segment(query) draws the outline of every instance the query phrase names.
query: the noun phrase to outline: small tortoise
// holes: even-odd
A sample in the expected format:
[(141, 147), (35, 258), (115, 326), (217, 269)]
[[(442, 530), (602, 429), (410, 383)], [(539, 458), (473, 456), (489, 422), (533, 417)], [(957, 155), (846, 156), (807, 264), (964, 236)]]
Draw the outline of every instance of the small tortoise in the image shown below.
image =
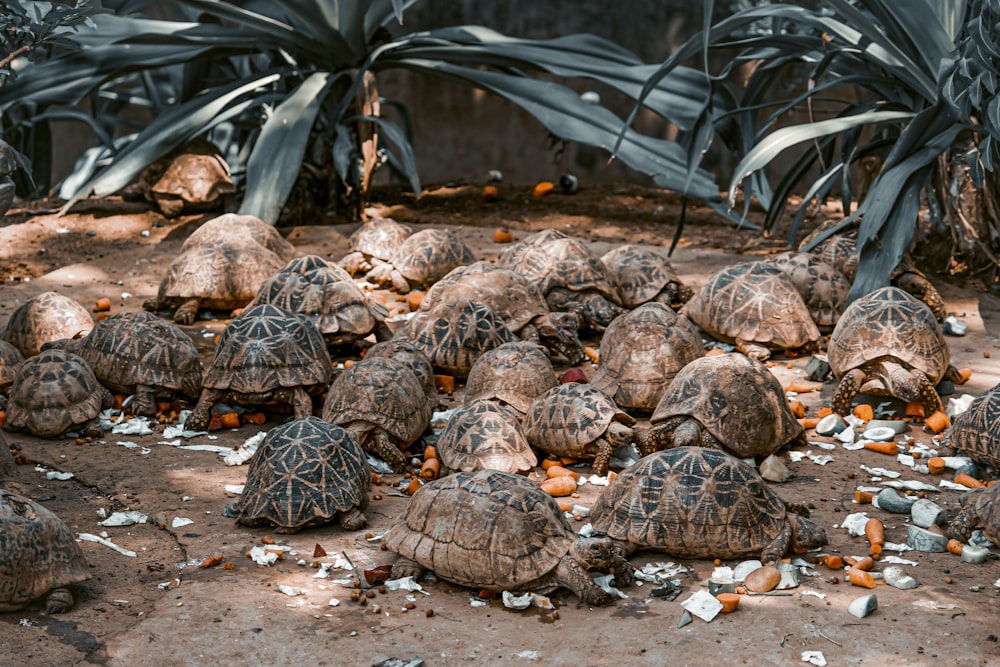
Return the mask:
[(271, 225), (252, 215), (242, 215), (227, 213), (207, 221), (198, 227), (184, 242), (182, 250), (198, 245), (218, 243), (227, 239), (234, 238), (238, 241), (252, 240), (273, 252), (284, 262), (288, 262), (294, 258), (296, 253), (295, 247), (289, 242)]
[(4, 216), (13, 203), (15, 195), (15, 184), (12, 177), (17, 168), (13, 150), (8, 143), (0, 140), (0, 216)]
[(537, 459), (526, 438), (518, 416), (509, 408), (488, 399), (482, 398), (468, 401), (451, 415), (441, 433), (436, 448), (443, 470), (466, 472), (489, 469), (514, 474), (532, 469), (537, 463)]
[(71, 298), (50, 291), (39, 294), (18, 307), (12, 314), (3, 333), (2, 338), (15, 347), (26, 358), (38, 354), (46, 342), (88, 334), (94, 326), (94, 322), (86, 308)]
[(820, 334), (801, 297), (789, 278), (780, 270), (765, 262), (750, 262), (725, 268), (714, 273), (681, 311), (708, 334), (728, 343), (735, 343), (739, 351), (761, 361), (768, 359), (772, 349), (800, 348), (817, 344)]
[(97, 418), (102, 409), (113, 407), (114, 399), (110, 392), (100, 384), (85, 361), (77, 355), (58, 349), (49, 349), (26, 360), (15, 378), (9, 397), (5, 429), (14, 432), (25, 431), (41, 437), (56, 437), (71, 429), (80, 429), (84, 436), (100, 437), (103, 432)]
[(956, 516), (949, 522), (946, 532), (949, 537), (960, 541), (964, 543), (968, 541), (973, 531), (981, 528), (985, 537), (995, 545), (1000, 543), (1000, 484), (993, 483), (987, 489), (970, 491), (962, 497), (962, 508)]
[(397, 334), (401, 339), (408, 340), (427, 354), (435, 368), (460, 377), (466, 377), (474, 363), (484, 352), (505, 343), (515, 341), (515, 336), (489, 306), (463, 298), (453, 302), (441, 303), (431, 311), (418, 310)]
[(45, 596), (46, 614), (66, 613), (73, 605), (74, 599), (69, 587), (90, 578), (90, 568), (72, 532), (60, 518), (48, 509), (29, 499), (5, 490), (0, 490), (0, 613), (20, 610), (36, 599)]
[(203, 138), (190, 141), (150, 164), (140, 176), (138, 189), (145, 198), (156, 204), (166, 217), (177, 217), (183, 213), (222, 208), (225, 197), (236, 192), (229, 166), (216, 146)]
[(10, 448), (1, 430), (0, 433), (0, 485), (5, 484), (12, 475), (14, 471), (15, 462), (13, 453)]
[(791, 444), (805, 444), (803, 428), (792, 413), (780, 382), (763, 363), (737, 353), (698, 358), (684, 367), (671, 382), (650, 419), (651, 427), (647, 430), (637, 430), (636, 436), (641, 454), (646, 455), (663, 448), (687, 446), (701, 446), (719, 449), (741, 458), (766, 457)]
[(400, 473), (408, 462), (403, 451), (419, 438), (429, 425), (434, 407), (417, 378), (405, 363), (388, 357), (364, 358), (348, 368), (335, 379), (329, 388), (322, 412), (322, 419), (353, 432), (364, 449), (378, 456)]
[(599, 475), (606, 475), (614, 449), (633, 443), (633, 428), (637, 420), (618, 408), (610, 398), (590, 385), (571, 382), (551, 388), (533, 402), (524, 420), (524, 427), (529, 443), (548, 453), (561, 457), (594, 458), (593, 469)]
[(557, 312), (570, 311), (576, 313), (587, 327), (602, 331), (615, 317), (623, 312), (617, 292), (610, 284), (605, 266), (581, 241), (554, 230), (545, 230), (529, 236), (519, 243), (505, 250), (498, 258), (498, 265), (518, 272), (541, 289), (551, 310)]
[(388, 261), (372, 260), (373, 268), (367, 275), (366, 280), (380, 285), (391, 284), (394, 289), (401, 293), (407, 293), (414, 287), (425, 288), (441, 279), (456, 267), (472, 263), (476, 261), (471, 249), (452, 232), (446, 229), (425, 229), (411, 235), (404, 240)]
[(427, 395), (432, 396), (437, 393), (436, 384), (432, 365), (429, 357), (411, 342), (395, 337), (389, 340), (379, 342), (366, 350), (365, 359), (371, 359), (379, 357), (388, 357), (400, 362), (411, 370), (417, 378)]
[(647, 411), (654, 410), (670, 382), (685, 365), (704, 354), (704, 349), (698, 329), (685, 317), (677, 314), (665, 303), (649, 302), (616, 318), (608, 327), (602, 339), (597, 372), (591, 381), (591, 385), (611, 397), (618, 406)]
[(465, 298), (488, 305), (504, 322), (509, 330), (523, 340), (543, 345), (554, 353), (562, 354), (572, 364), (578, 364), (586, 358), (575, 330), (563, 326), (564, 322), (552, 317), (547, 304), (540, 290), (519, 273), (483, 261), (455, 268), (429, 289), (421, 302), (420, 309), (430, 310), (444, 302), (452, 302), (460, 298)]
[(367, 297), (346, 271), (318, 256), (312, 255), (294, 259), (263, 282), (254, 299), (248, 304), (249, 308), (261, 303), (269, 303), (310, 318), (323, 335), (329, 348), (358, 343), (372, 333), (381, 341), (393, 337), (384, 323), (389, 311), (383, 305)]
[(802, 298), (810, 314), (820, 330), (829, 331), (836, 325), (846, 305), (851, 283), (841, 272), (815, 255), (802, 252), (786, 252), (765, 260), (777, 267), (789, 277)]
[(828, 356), (832, 372), (840, 381), (832, 400), (832, 410), (842, 415), (849, 415), (854, 398), (866, 382), (873, 381), (872, 393), (885, 393), (908, 402), (921, 402), (926, 416), (943, 410), (942, 403), (934, 387), (943, 377), (961, 383), (957, 370), (950, 365), (950, 354), (939, 325), (929, 307), (900, 288), (891, 286), (879, 289), (851, 303), (845, 311), (829, 339)]
[(601, 262), (605, 265), (611, 285), (616, 289), (622, 305), (628, 308), (635, 308), (647, 302), (661, 302), (677, 310), (693, 296), (693, 290), (684, 285), (664, 256), (650, 248), (637, 245), (628, 244), (614, 248), (601, 257)]
[(516, 341), (503, 344), (484, 353), (473, 365), (469, 373), (465, 389), (466, 402), (485, 397), (511, 407), (522, 419), (532, 403), (540, 395), (558, 384), (554, 369), (541, 346), (523, 341)]
[(4, 340), (0, 340), (0, 410), (6, 406), (6, 395), (8, 394), (14, 379), (24, 360), (23, 355), (12, 345)]
[(369, 503), (368, 493), (371, 481), (371, 470), (364, 452), (351, 432), (314, 417), (304, 417), (270, 430), (250, 461), (245, 488), (235, 507), (238, 526), (275, 526), (278, 533), (293, 534), (304, 528), (323, 525), (335, 521), (345, 530), (358, 530), (368, 524), (363, 512)]
[(489, 470), (451, 475), (425, 485), (414, 495), (401, 518), (385, 534), (385, 547), (400, 554), (392, 569), (392, 577), (418, 576), (426, 567), (443, 579), (480, 590), (549, 592), (560, 587), (568, 588), (587, 605), (607, 605), (617, 599), (597, 586), (588, 573), (589, 569), (611, 570), (619, 587), (632, 582), (632, 568), (613, 548), (609, 539), (579, 538), (555, 501), (535, 483), (521, 476)]
[(220, 337), (211, 366), (205, 372), (202, 395), (184, 425), (187, 429), (198, 431), (207, 430), (213, 406), (220, 402), (250, 405), (291, 403), (296, 419), (313, 415), (312, 395), (322, 394), (332, 376), (332, 364), (321, 334), (309, 319), (269, 304), (262, 304), (250, 309), (231, 321)]
[(352, 276), (370, 271), (373, 267), (372, 260), (390, 261), (400, 246), (412, 232), (410, 227), (401, 224), (389, 218), (376, 218), (366, 222), (352, 234), (349, 240), (351, 251), (337, 263)]
[(956, 455), (966, 456), (976, 463), (985, 466), (1000, 468), (1000, 384), (998, 384), (971, 402), (967, 410), (954, 417), (951, 427), (945, 432), (941, 439), (942, 455)]
[(90, 367), (101, 384), (115, 392), (136, 395), (131, 409), (134, 414), (149, 416), (156, 415), (156, 398), (174, 399), (178, 393), (196, 399), (202, 392), (202, 366), (197, 349), (189, 337), (173, 324), (147, 312), (120, 312), (99, 322), (86, 337), (50, 342), (43, 349), (58, 347), (81, 357)]
[(614, 540), (624, 556), (640, 548), (650, 548), (683, 558), (729, 558), (758, 557), (765, 563), (774, 563), (788, 553), (798, 553), (827, 544), (829, 540), (823, 529), (805, 517), (791, 513), (785, 503), (772, 491), (751, 465), (718, 450), (696, 447), (682, 447), (648, 455), (630, 466), (613, 479), (593, 507), (591, 517), (595, 531)]

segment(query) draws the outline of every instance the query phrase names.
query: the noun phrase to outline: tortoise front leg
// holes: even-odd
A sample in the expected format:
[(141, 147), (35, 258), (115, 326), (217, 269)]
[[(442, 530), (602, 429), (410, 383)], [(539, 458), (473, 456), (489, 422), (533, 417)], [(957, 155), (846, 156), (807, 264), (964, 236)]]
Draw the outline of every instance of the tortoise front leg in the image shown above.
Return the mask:
[(197, 317), (198, 311), (200, 307), (201, 300), (197, 298), (193, 298), (186, 301), (177, 308), (173, 315), (173, 320), (179, 324), (188, 325), (193, 324)]
[(392, 439), (384, 429), (377, 427), (371, 432), (369, 440), (369, 447), (372, 452), (392, 467), (395, 472), (402, 472), (405, 470), (407, 461), (405, 456), (399, 448), (393, 443)]
[(303, 386), (298, 386), (291, 389), (291, 393), (290, 402), (294, 411), (294, 415), (296, 419), (301, 419), (313, 416), (313, 407), (312, 398)]
[(560, 561), (553, 574), (554, 581), (559, 585), (564, 586), (575, 594), (586, 604), (596, 606), (606, 606), (613, 602), (616, 598), (596, 585), (585, 568), (575, 559), (567, 553)]
[(146, 385), (137, 385), (135, 388), (135, 397), (132, 404), (132, 411), (134, 415), (148, 416), (152, 416), (156, 414), (156, 399), (153, 387)]
[(610, 460), (613, 454), (614, 446), (609, 440), (604, 437), (599, 437), (595, 442), (597, 450), (592, 466), (595, 473), (601, 476), (606, 475), (608, 471)]
[(944, 408), (941, 399), (930, 380), (925, 374), (919, 371), (913, 370), (912, 374), (919, 385), (919, 400), (924, 410), (924, 414), (928, 417), (936, 412), (943, 412)]
[(963, 508), (951, 521), (948, 525), (945, 531), (949, 538), (956, 539), (964, 543), (966, 543), (974, 530), (980, 526), (980, 522), (979, 517), (973, 497), (967, 498)]
[(226, 391), (206, 388), (202, 392), (201, 397), (184, 424), (185, 430), (200, 431), (208, 430), (212, 408), (221, 398)]
[(783, 528), (777, 537), (763, 549), (761, 556), (761, 561), (764, 565), (773, 564), (782, 558), (787, 551), (791, 543), (792, 537), (792, 527), (790, 521), (785, 521)]
[(351, 508), (350, 510), (339, 513), (338, 518), (339, 525), (346, 530), (359, 530), (367, 525), (367, 517), (357, 508)]
[(771, 351), (766, 347), (751, 341), (740, 339), (736, 339), (736, 346), (737, 350), (750, 358), (763, 362), (768, 360), (771, 355)]
[(833, 397), (831, 402), (832, 410), (842, 416), (850, 415), (853, 401), (864, 381), (865, 377), (865, 373), (859, 369), (852, 369), (842, 377)]
[(68, 587), (59, 587), (51, 591), (46, 598), (46, 614), (57, 614), (66, 612), (70, 610), (74, 604), (74, 598), (71, 591)]
[(423, 573), (425, 568), (417, 562), (411, 559), (401, 556), (399, 556), (393, 565), (390, 575), (392, 579), (396, 579), (408, 577), (418, 578)]

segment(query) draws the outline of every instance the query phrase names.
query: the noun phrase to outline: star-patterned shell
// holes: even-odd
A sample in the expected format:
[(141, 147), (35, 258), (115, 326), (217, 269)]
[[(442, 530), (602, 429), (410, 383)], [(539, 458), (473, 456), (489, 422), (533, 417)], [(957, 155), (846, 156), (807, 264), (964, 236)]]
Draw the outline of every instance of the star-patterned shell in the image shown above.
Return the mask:
[(532, 402), (542, 394), (558, 384), (553, 366), (540, 345), (522, 341), (516, 341), (503, 344), (484, 353), (475, 363), (469, 373), (465, 390), (466, 402), (485, 397), (509, 405), (521, 415), (526, 414)]
[(1000, 383), (972, 401), (967, 410), (956, 416), (950, 428), (942, 437), (942, 444), (954, 448), (960, 456), (968, 456), (978, 464), (1000, 468)]
[(537, 464), (537, 459), (526, 439), (518, 417), (512, 410), (489, 399), (475, 399), (467, 402), (453, 413), (442, 431), (436, 446), (441, 463), (449, 470), (467, 472), (486, 469), (512, 473), (530, 470)]
[(24, 430), (43, 437), (56, 437), (75, 425), (82, 424), (97, 417), (108, 395), (84, 360), (74, 354), (58, 349), (47, 349), (26, 360), (16, 376), (10, 392), (7, 409), (6, 428)]
[(578, 457), (592, 457), (598, 452), (594, 442), (605, 434), (612, 422), (618, 422), (630, 426), (635, 425), (635, 419), (620, 410), (608, 396), (588, 384), (569, 382), (549, 389), (532, 403), (523, 423), (526, 436), (531, 444), (555, 456)]
[(471, 249), (452, 232), (446, 229), (425, 229), (411, 235), (404, 240), (389, 261), (412, 286), (429, 286), (442, 278), (458, 266), (470, 264), (476, 261)]
[(828, 330), (836, 325), (844, 309), (851, 286), (850, 281), (839, 271), (815, 255), (801, 252), (786, 252), (766, 260), (777, 267), (789, 277), (802, 298), (817, 326)]
[(651, 248), (628, 244), (614, 248), (601, 257), (601, 261), (606, 267), (610, 283), (617, 291), (622, 305), (628, 308), (634, 308), (651, 301), (659, 301), (673, 307), (679, 307), (693, 296), (691, 290), (684, 285), (665, 257)]
[(45, 343), (87, 334), (93, 327), (94, 323), (87, 309), (71, 298), (50, 291), (39, 294), (25, 302), (12, 313), (1, 338), (15, 347), (26, 358), (38, 354)]

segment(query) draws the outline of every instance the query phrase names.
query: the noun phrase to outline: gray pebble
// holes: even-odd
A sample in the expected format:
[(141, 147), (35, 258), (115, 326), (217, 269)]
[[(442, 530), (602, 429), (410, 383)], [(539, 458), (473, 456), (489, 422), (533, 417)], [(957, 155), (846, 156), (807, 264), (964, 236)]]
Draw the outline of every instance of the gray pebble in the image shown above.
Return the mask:
[(932, 501), (926, 498), (915, 501), (911, 508), (911, 520), (918, 526), (922, 528), (927, 528), (934, 524), (943, 525), (947, 523), (948, 515), (947, 511)]
[(944, 535), (926, 529), (916, 525), (909, 525), (907, 528), (907, 545), (918, 551), (939, 553), (947, 551), (947, 546), (948, 538)]
[(868, 594), (854, 600), (850, 605), (848, 610), (851, 615), (860, 618), (864, 618), (874, 612), (878, 607), (877, 598), (875, 594)]
[(906, 497), (902, 496), (893, 488), (886, 488), (879, 492), (873, 504), (877, 503), (877, 507), (886, 511), (898, 514), (910, 514), (914, 501)]
[(818, 435), (828, 436), (837, 434), (843, 431), (847, 426), (846, 422), (838, 415), (834, 413), (823, 417), (816, 425), (815, 430)]

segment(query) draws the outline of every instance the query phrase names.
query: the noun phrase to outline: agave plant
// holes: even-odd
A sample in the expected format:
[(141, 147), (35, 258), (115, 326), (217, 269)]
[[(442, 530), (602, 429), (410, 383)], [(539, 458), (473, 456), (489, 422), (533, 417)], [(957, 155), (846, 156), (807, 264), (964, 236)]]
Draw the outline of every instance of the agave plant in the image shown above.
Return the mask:
[[(194, 20), (178, 21), (119, 14), (93, 16), (93, 30), (82, 29), (71, 38), (76, 48), (23, 68), (20, 78), (0, 91), (0, 105), (5, 133), (69, 109), (78, 114), (83, 101), (93, 116), (87, 121), (111, 155), (106, 164), (78, 187), (72, 197), (112, 194), (125, 186), (149, 163), (192, 138), (223, 129), (236, 141), (234, 172), (243, 174), (246, 193), (241, 211), (274, 223), (292, 189), (307, 151), (325, 145), (337, 178), (358, 196), (377, 161), (373, 137), (418, 193), (421, 187), (412, 147), (402, 127), (381, 114), (376, 79), (387, 68), (402, 68), (444, 77), (499, 94), (530, 112), (554, 135), (567, 141), (610, 148), (621, 132), (622, 120), (607, 108), (588, 104), (567, 85), (535, 77), (539, 74), (598, 80), (635, 99), (654, 68), (613, 42), (590, 35), (573, 35), (547, 40), (517, 39), (480, 26), (460, 26), (391, 37), (388, 28), (402, 23), (404, 11), (417, 0), (180, 0), (170, 5), (189, 12)], [(719, 189), (710, 173), (689, 169), (686, 153), (676, 142), (626, 131), (615, 156), (632, 168), (648, 174), (663, 188), (682, 189), (702, 201), (719, 200)], [(684, 129), (691, 128), (707, 90), (703, 75), (679, 67), (644, 96), (644, 105)], [(139, 102), (152, 112), (153, 120), (117, 145), (109, 139), (121, 128), (108, 127), (107, 100)], [(122, 119), (119, 109), (112, 116), (116, 124)]]
[[(811, 201), (826, 197), (839, 185), (847, 218), (813, 240), (813, 245), (847, 225), (857, 224), (860, 264), (852, 292), (852, 299), (887, 283), (889, 275), (911, 243), (925, 189), (935, 183), (939, 194), (957, 163), (977, 186), (986, 186), (992, 238), (977, 238), (978, 248), (996, 266), (999, 200), (993, 173), (1000, 137), (1000, 98), (996, 97), (1000, 68), (1000, 1), (988, 0), (819, 0), (812, 2), (763, 3), (742, 10), (706, 28), (683, 45), (650, 78), (646, 90), (652, 90), (683, 63), (717, 49), (736, 50), (727, 67), (711, 75), (712, 89), (727, 88), (726, 77), (739, 66), (752, 69), (738, 90), (726, 92), (737, 100), (734, 110), (723, 114), (737, 121), (738, 134), (734, 148), (742, 156), (728, 189), (731, 207), (742, 185), (747, 202), (753, 194), (768, 210), (765, 229), (773, 229), (795, 187), (805, 194), (790, 234), (790, 243)], [(852, 212), (851, 168), (867, 157), (881, 165), (860, 204)], [(763, 171), (779, 153), (799, 144), (805, 147), (771, 186)], [(707, 128), (719, 123), (719, 110), (706, 103), (695, 126)], [(809, 113), (810, 122), (789, 125), (793, 113)], [(702, 151), (713, 136), (709, 131), (698, 135)], [(818, 165), (820, 175), (809, 182), (806, 174)], [(713, 2), (705, 0), (706, 16), (711, 16)]]

